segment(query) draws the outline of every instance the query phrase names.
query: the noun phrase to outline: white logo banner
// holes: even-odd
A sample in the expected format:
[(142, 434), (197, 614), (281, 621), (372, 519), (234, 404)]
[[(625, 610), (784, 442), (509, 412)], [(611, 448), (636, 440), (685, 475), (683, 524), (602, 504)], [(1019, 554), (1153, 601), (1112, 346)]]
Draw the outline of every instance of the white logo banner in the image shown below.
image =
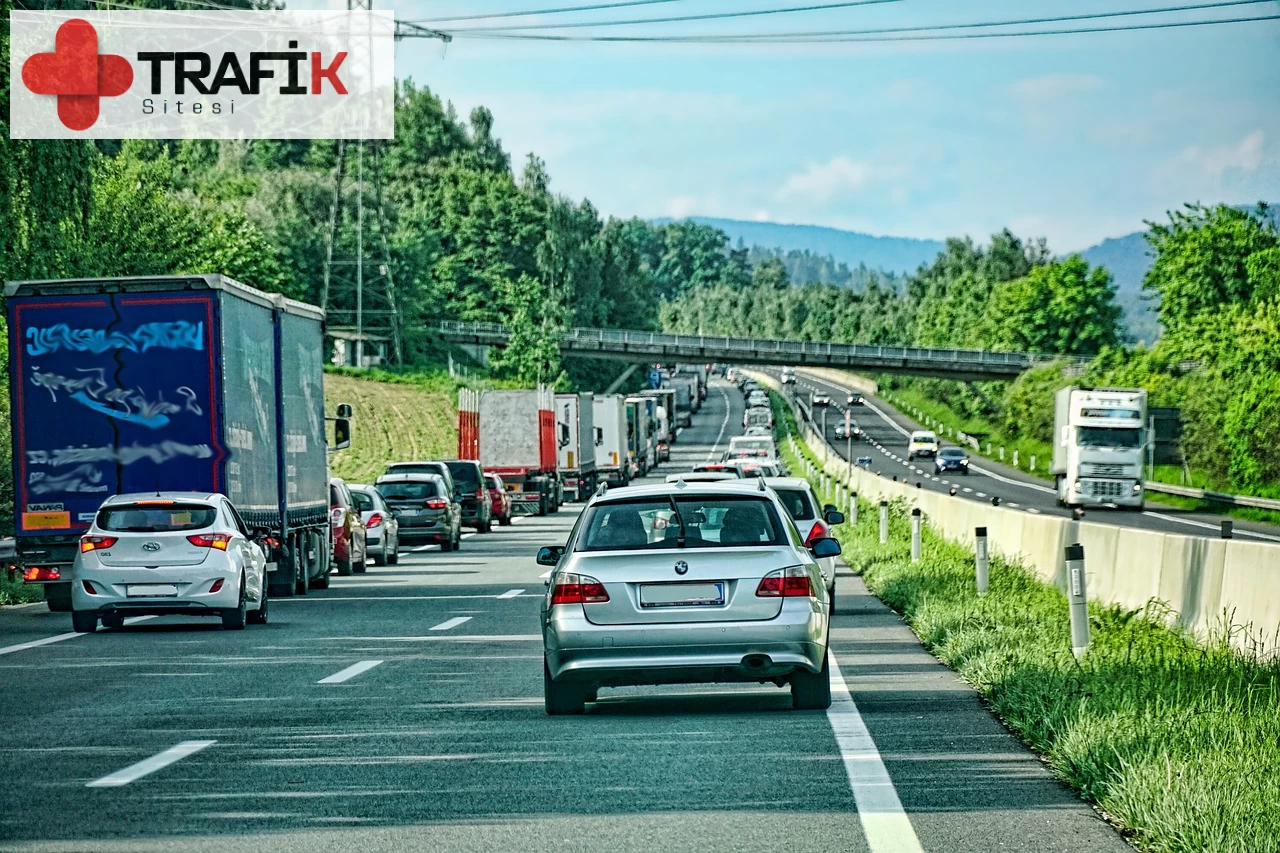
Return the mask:
[(77, 12), (11, 11), (11, 68), (10, 130), (12, 138), (152, 138), (389, 139), (393, 137), (394, 58), (394, 19), (391, 11), (145, 11)]

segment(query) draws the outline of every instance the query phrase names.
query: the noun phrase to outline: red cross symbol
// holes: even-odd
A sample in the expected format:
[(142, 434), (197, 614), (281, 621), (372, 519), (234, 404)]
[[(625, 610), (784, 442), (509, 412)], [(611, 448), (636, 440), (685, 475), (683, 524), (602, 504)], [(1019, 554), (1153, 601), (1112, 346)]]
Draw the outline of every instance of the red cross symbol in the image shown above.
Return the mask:
[(71, 130), (86, 130), (95, 123), (99, 115), (99, 98), (119, 96), (128, 90), (133, 81), (133, 69), (124, 57), (117, 55), (98, 55), (98, 35), (91, 24), (81, 19), (71, 19), (62, 24), (57, 31), (54, 53), (35, 54), (27, 59), (22, 68), (22, 79), (27, 88), (37, 95), (57, 95), (57, 112), (62, 123)]

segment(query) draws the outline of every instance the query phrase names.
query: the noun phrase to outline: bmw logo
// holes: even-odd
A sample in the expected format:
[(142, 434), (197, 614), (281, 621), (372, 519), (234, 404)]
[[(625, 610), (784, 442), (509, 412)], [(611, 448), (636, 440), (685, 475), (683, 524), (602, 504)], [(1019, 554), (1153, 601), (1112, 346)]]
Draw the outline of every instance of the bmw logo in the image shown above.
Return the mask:
[(679, 575), (683, 575), (687, 573), (689, 569), (688, 563), (682, 560), (675, 563), (674, 568), (675, 572)]

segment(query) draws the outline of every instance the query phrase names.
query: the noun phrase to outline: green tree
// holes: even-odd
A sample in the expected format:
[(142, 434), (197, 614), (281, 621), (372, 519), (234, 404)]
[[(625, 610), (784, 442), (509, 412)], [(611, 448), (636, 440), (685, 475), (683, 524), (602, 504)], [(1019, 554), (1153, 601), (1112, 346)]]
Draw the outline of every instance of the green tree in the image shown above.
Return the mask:
[(1090, 269), (1086, 261), (1077, 254), (1062, 261), (1055, 261), (1035, 267), (1023, 277), (997, 285), (991, 298), (990, 327), (986, 336), (995, 348), (1050, 353), (1093, 355), (1105, 347), (1114, 346), (1121, 340), (1120, 309), (1115, 302), (1115, 293), (1110, 274), (1102, 267)]

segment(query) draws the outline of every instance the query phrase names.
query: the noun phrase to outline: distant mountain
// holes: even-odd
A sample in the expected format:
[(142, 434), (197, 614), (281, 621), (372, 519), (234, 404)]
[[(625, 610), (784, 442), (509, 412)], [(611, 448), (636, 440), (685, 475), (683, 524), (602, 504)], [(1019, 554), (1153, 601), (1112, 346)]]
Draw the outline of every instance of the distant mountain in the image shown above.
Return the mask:
[(1157, 314), (1158, 301), (1142, 290), (1142, 282), (1153, 262), (1143, 231), (1115, 238), (1107, 238), (1101, 243), (1079, 253), (1092, 266), (1103, 266), (1111, 272), (1117, 293), (1116, 300), (1123, 310), (1123, 319), (1135, 340), (1150, 344), (1161, 334)]
[[(735, 246), (741, 240), (745, 245), (772, 249), (808, 251), (854, 267), (864, 264), (867, 268), (897, 273), (914, 272), (921, 264), (931, 262), (943, 248), (943, 242), (923, 239), (873, 235), (819, 226), (785, 224), (704, 217), (688, 217), (692, 221), (717, 228), (725, 232)], [(654, 224), (666, 224), (672, 219), (656, 219)]]

